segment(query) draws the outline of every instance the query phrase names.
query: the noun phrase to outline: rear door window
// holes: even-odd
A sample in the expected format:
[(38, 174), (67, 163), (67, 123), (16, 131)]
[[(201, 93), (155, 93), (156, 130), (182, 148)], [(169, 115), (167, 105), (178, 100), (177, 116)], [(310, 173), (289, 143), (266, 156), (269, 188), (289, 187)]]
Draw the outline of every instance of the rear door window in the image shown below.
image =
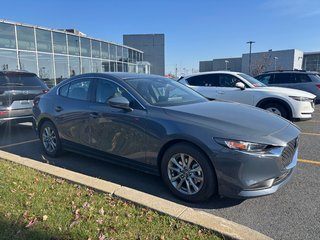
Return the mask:
[(85, 100), (89, 100), (89, 90), (91, 81), (88, 79), (85, 80), (75, 81), (63, 86), (59, 89), (59, 95), (62, 96), (73, 99), (87, 101)]
[(296, 83), (300, 83), (311, 82), (311, 81), (310, 77), (306, 74), (295, 74), (295, 81)]
[(272, 83), (273, 81), (273, 75), (271, 74), (267, 74), (265, 75), (261, 75), (257, 77), (256, 78), (261, 82), (267, 85)]
[(235, 86), (237, 82), (242, 82), (238, 78), (232, 75), (226, 74), (219, 74), (219, 87), (235, 87)]
[(276, 84), (282, 84), (291, 83), (295, 83), (295, 79), (292, 73), (278, 73), (280, 74), (275, 74), (274, 77), (273, 82), (271, 83)]

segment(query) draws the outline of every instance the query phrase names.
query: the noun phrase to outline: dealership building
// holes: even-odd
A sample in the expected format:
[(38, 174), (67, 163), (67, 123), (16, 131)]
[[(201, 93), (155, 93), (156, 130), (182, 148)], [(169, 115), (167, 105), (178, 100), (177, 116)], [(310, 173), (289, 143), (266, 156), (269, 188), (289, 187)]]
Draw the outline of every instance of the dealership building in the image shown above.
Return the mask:
[[(215, 59), (207, 61), (200, 61), (199, 66), (199, 71), (202, 72), (210, 71), (227, 70), (232, 71), (243, 72), (254, 76), (266, 71), (281, 70), (294, 70), (294, 69), (310, 71), (315, 71), (320, 72), (320, 52), (304, 52), (300, 50), (296, 49), (290, 49), (286, 50), (282, 50), (276, 51), (271, 50), (264, 52), (256, 52), (251, 54), (247, 53), (242, 54), (242, 57), (233, 58), (225, 58)], [(251, 65), (249, 69), (249, 66), (250, 58), (251, 56)]]
[(144, 52), (135, 48), (123, 45), (88, 37), (84, 34), (76, 30), (72, 29), (57, 30), (6, 21), (0, 21), (0, 70), (24, 70), (35, 73), (49, 85), (47, 86), (53, 86), (65, 79), (69, 77), (83, 73), (94, 72), (125, 72), (150, 73), (150, 64), (144, 60)]

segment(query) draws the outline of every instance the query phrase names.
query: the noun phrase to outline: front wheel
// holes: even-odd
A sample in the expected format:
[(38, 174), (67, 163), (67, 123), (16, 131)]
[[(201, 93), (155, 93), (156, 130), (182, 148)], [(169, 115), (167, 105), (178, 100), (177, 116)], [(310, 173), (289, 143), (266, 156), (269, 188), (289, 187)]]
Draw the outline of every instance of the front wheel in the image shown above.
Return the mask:
[(264, 109), (275, 114), (287, 119), (289, 119), (289, 115), (286, 109), (286, 108), (279, 104), (275, 103), (269, 103), (262, 107)]
[(43, 150), (44, 150), (47, 155), (52, 157), (56, 157), (60, 155), (62, 151), (61, 142), (56, 128), (52, 122), (48, 121), (47, 121), (42, 124), (40, 131), (40, 138)]
[(208, 158), (199, 150), (191, 144), (182, 143), (174, 145), (167, 150), (164, 155), (161, 164), (161, 172), (163, 180), (172, 192), (175, 195), (181, 199), (186, 201), (193, 202), (204, 201), (210, 198), (216, 192), (217, 186), (216, 176), (213, 168), (210, 163)]

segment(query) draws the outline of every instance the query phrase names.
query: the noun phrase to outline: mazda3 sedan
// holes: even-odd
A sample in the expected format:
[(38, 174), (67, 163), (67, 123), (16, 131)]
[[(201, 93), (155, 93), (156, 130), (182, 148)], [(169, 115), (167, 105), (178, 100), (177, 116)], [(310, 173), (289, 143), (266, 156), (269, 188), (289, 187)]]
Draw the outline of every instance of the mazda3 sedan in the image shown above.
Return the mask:
[(206, 200), (215, 194), (231, 197), (242, 198), (257, 197), (273, 193), (290, 180), (297, 162), (299, 129), (292, 123), (274, 114), (251, 106), (228, 102), (210, 101), (191, 89), (177, 82), (160, 76), (125, 73), (96, 73), (79, 75), (64, 81), (42, 96), (35, 99), (33, 108), (34, 126), (38, 134), (45, 153), (50, 156), (57, 157), (65, 150), (79, 153), (151, 173), (160, 175), (172, 193), (183, 200), (193, 202)]

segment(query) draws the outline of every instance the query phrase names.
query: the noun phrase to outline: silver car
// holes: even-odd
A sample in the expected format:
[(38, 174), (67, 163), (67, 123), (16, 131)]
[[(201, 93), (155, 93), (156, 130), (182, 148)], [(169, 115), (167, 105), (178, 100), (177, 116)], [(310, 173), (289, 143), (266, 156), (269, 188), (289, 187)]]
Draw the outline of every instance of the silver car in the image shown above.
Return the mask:
[(261, 196), (273, 193), (280, 187), (288, 182), (294, 171), (297, 162), (299, 129), (295, 125), (284, 119), (271, 113), (251, 106), (228, 102), (210, 101), (182, 84), (160, 76), (123, 73), (97, 73), (80, 75), (64, 81), (42, 96), (35, 99), (33, 109), (34, 123), (44, 151), (49, 156), (56, 157), (60, 155), (63, 149), (72, 151), (155, 174), (160, 175), (167, 186), (177, 197), (187, 201), (203, 201), (215, 194), (232, 197), (248, 198)]
[(290, 70), (288, 71), (280, 70), (278, 71), (272, 71), (264, 73), (255, 77), (257, 79), (261, 82), (269, 86), (274, 86), (292, 88), (301, 90), (309, 92), (317, 96), (316, 99), (318, 104), (320, 101), (320, 77), (318, 72), (312, 72), (301, 70)]

